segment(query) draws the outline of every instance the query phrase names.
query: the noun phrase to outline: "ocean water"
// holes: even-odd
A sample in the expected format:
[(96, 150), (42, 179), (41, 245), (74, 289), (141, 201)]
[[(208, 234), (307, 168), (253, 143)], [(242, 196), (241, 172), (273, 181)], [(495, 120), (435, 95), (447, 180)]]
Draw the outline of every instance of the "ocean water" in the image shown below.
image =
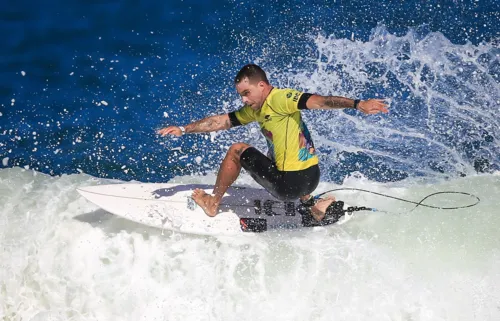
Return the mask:
[[(297, 1), (287, 2), (181, 1), (164, 3), (149, 1), (66, 2), (53, 0), (42, 3), (21, 1), (1, 3), (0, 96), (0, 320), (496, 320), (500, 318), (500, 240), (498, 236), (500, 196), (500, 4), (496, 1)], [(112, 216), (79, 196), (76, 187), (119, 182), (214, 182), (218, 165), (233, 142), (244, 141), (266, 151), (256, 124), (213, 134), (188, 135), (179, 139), (157, 137), (155, 130), (169, 124), (182, 125), (209, 115), (229, 112), (242, 106), (231, 82), (238, 69), (249, 62), (262, 65), (275, 87), (291, 87), (314, 93), (362, 98), (386, 98), (390, 104), (389, 115), (364, 116), (352, 110), (303, 112), (320, 155), (322, 177), (318, 192), (341, 188), (358, 188), (416, 201), (434, 192), (449, 191), (469, 193), (480, 198), (479, 204), (467, 208), (476, 198), (462, 194), (438, 194), (423, 203), (440, 207), (466, 207), (450, 211), (421, 207), (366, 193), (349, 191), (335, 192), (336, 197), (354, 205), (377, 207), (380, 213), (360, 213), (343, 226), (238, 237), (205, 237), (180, 234), (146, 227)], [(245, 172), (236, 182), (256, 186)]]
[[(373, 182), (360, 178), (349, 178), (342, 186), (361, 188), (415, 200), (435, 191), (465, 191), (481, 196), (481, 202), (473, 208), (449, 211), (418, 208), (408, 214), (398, 214), (412, 208), (369, 194), (338, 193), (337, 197), (360, 204), (373, 204), (392, 213), (361, 213), (346, 224), (322, 229), (233, 237), (204, 237), (174, 233), (141, 226), (109, 214), (83, 199), (74, 191), (77, 187), (111, 182), (84, 174), (77, 174), (54, 177), (28, 170), (12, 168), (0, 171), (1, 200), (4, 205), (0, 222), (2, 230), (0, 261), (1, 299), (0, 312), (4, 320), (360, 320), (497, 320), (499, 313), (500, 251), (498, 201), (500, 190), (498, 175), (461, 178), (437, 184), (407, 186)], [(471, 204), (473, 200), (463, 196), (450, 196), (444, 199), (429, 200), (428, 204), (454, 206)], [(237, 183), (252, 185), (251, 178), (244, 176)], [(330, 183), (321, 183), (320, 190), (336, 187)], [(215, 182), (215, 175), (209, 175), (202, 180)], [(186, 181), (185, 177), (175, 177), (174, 182)]]

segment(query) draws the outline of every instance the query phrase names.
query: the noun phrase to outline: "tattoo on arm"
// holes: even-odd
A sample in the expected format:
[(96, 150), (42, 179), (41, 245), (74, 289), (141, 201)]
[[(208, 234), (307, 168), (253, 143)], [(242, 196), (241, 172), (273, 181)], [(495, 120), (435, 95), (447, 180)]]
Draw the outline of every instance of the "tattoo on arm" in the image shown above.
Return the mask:
[(231, 128), (230, 122), (227, 118), (224, 122), (223, 116), (219, 115), (211, 116), (197, 121), (190, 124), (185, 127), (187, 133), (211, 132)]
[(333, 108), (352, 108), (354, 104), (353, 100), (348, 98), (335, 96), (326, 96), (321, 103), (321, 107), (326, 109)]

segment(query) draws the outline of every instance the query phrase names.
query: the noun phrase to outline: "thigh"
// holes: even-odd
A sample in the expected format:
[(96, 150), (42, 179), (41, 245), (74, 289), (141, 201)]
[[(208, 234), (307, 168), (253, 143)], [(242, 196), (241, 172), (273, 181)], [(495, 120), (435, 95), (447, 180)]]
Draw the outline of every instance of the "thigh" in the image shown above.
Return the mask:
[(314, 165), (306, 169), (298, 171), (285, 172), (283, 179), (282, 189), (280, 192), (287, 200), (296, 199), (302, 196), (310, 194), (315, 190), (319, 183), (320, 177), (319, 165)]
[(280, 186), (283, 182), (283, 173), (278, 170), (273, 161), (255, 148), (253, 147), (249, 147), (240, 155), (240, 162), (242, 166), (254, 179), (258, 183), (274, 196), (280, 198), (278, 191)]
[(312, 193), (316, 188), (319, 183), (320, 173), (318, 165), (310, 166), (312, 167), (299, 171), (279, 171), (273, 162), (269, 158), (253, 147), (249, 147), (240, 155), (240, 162), (242, 166), (253, 177), (255, 181), (263, 187), (272, 195), (278, 199), (285, 201), (298, 199), (300, 197)]

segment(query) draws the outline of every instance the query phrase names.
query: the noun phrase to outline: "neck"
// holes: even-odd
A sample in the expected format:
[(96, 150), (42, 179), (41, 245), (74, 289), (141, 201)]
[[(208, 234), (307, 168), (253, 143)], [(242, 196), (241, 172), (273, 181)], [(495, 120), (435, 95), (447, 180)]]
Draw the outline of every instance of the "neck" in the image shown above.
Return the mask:
[(267, 99), (268, 96), (274, 87), (271, 85), (269, 85), (263, 92), (264, 101), (266, 99)]
[(262, 105), (260, 107), (261, 109), (264, 104), (267, 98), (274, 87), (272, 85), (268, 85), (267, 88), (265, 88), (262, 94), (263, 100)]

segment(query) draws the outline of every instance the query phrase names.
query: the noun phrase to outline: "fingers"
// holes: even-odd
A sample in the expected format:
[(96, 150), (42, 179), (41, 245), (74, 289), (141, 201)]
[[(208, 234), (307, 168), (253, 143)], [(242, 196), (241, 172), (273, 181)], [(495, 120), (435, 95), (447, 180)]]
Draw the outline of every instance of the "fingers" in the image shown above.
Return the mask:
[(168, 126), (170, 127), (163, 128), (157, 131), (157, 134), (161, 135), (163, 137), (167, 135), (176, 135), (176, 126)]
[(385, 100), (381, 99), (375, 99), (375, 103), (378, 109), (378, 111), (385, 113), (387, 113), (389, 112), (388, 107), (388, 105)]
[(373, 105), (370, 111), (370, 113), (377, 113), (379, 112), (388, 113), (389, 111), (386, 104), (382, 103), (377, 104)]
[(362, 108), (361, 109), (364, 113), (369, 114), (376, 114), (380, 112), (384, 113), (388, 113), (389, 112), (387, 102), (383, 99), (370, 99), (366, 101), (365, 101)]
[(169, 130), (165, 128), (166, 129), (162, 129), (157, 132), (157, 133), (163, 137), (167, 135), (168, 133), (169, 135)]

